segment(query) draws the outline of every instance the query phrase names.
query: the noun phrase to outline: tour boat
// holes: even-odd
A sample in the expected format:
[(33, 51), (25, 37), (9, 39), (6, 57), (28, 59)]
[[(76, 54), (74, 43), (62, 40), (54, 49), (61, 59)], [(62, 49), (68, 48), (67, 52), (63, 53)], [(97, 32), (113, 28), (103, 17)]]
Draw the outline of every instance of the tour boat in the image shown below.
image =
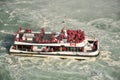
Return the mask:
[(53, 57), (68, 58), (85, 59), (93, 57), (97, 57), (95, 56), (99, 55), (99, 43), (97, 39), (93, 37), (91, 37), (85, 36), (85, 35), (84, 31), (80, 30), (76, 30), (68, 29), (67, 30), (64, 28), (59, 32), (46, 32), (43, 27), (40, 31), (33, 31), (30, 29), (24, 29), (20, 28), (17, 32), (14, 38), (14, 43), (10, 48), (9, 53), (10, 51), (10, 55), (27, 56), (45, 57)]

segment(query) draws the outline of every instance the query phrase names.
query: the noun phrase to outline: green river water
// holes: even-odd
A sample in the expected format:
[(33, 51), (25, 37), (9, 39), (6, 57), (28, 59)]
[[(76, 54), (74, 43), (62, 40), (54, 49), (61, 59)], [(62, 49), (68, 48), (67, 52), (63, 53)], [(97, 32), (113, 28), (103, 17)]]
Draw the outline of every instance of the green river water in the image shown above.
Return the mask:
[[(0, 80), (120, 80), (120, 0), (0, 0)], [(71, 59), (48, 58), (29, 57), (25, 57), (11, 56), (9, 54), (9, 50), (10, 46), (13, 42), (13, 37), (14, 32), (18, 30), (21, 26), (24, 28), (30, 28), (36, 31), (40, 31), (41, 27), (44, 27), (46, 31), (60, 31), (60, 30), (63, 26), (67, 26), (68, 29), (81, 29), (85, 31), (86, 35), (93, 35), (97, 38), (99, 39), (100, 45), (100, 54), (98, 57), (87, 60), (82, 60), (82, 61)]]

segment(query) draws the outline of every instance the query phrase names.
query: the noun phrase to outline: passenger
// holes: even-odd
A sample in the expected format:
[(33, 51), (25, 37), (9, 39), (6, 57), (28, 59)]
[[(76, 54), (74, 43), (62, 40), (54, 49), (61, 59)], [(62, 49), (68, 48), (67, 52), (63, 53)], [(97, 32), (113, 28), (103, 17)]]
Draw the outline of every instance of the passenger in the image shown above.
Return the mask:
[(62, 51), (62, 47), (61, 48), (60, 46), (59, 51)]
[(47, 43), (50, 43), (50, 40), (48, 40)]
[(20, 41), (21, 42), (24, 40), (21, 38)]
[(39, 40), (39, 37), (37, 36), (36, 35), (35, 40), (38, 44)]
[(41, 43), (41, 40), (39, 40), (38, 43)]
[(31, 31), (33, 30), (29, 29), (29, 33), (33, 32)]
[(57, 40), (57, 43), (60, 43), (60, 40)]
[(19, 34), (22, 30), (22, 27), (19, 28)]
[(42, 42), (43, 43), (46, 41), (43, 39)]
[(27, 37), (25, 35), (25, 41), (27, 41)]
[(95, 51), (96, 50), (96, 46), (94, 45), (93, 44), (92, 50)]
[(44, 27), (43, 29), (42, 27), (41, 31), (43, 34), (44, 36), (45, 32)]
[(46, 52), (50, 51), (49, 50), (48, 47), (44, 47), (46, 48), (42, 49)]
[(83, 48), (82, 46), (81, 51), (84, 52), (84, 47)]
[(15, 45), (11, 48), (16, 49), (16, 45)]
[(22, 28), (22, 27), (20, 27), (19, 29), (21, 32)]
[(28, 29), (26, 27), (25, 32), (28, 33)]
[(19, 41), (19, 38), (15, 38), (15, 41)]
[(50, 52), (53, 52), (55, 50), (52, 48), (50, 48)]
[(56, 42), (56, 39), (54, 35), (52, 35), (51, 38), (53, 43)]
[(34, 47), (32, 46), (31, 46), (31, 50), (32, 52)]
[(65, 51), (66, 51), (66, 47), (62, 47), (62, 50)]

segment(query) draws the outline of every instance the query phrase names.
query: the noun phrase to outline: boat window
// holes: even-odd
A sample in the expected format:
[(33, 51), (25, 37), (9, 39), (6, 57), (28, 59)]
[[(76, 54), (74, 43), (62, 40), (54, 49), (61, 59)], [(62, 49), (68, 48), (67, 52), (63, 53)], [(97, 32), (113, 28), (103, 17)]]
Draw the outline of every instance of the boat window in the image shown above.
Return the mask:
[(71, 51), (78, 52), (80, 51), (80, 47), (66, 47), (67, 51)]
[(70, 47), (70, 51), (76, 51), (76, 47)]
[(36, 47), (40, 48), (38, 49), (40, 49), (45, 46), (40, 45)]
[(79, 51), (79, 47), (76, 47), (76, 51), (78, 52)]
[(70, 51), (69, 47), (67, 47), (67, 51)]
[(94, 41), (87, 41), (92, 44)]

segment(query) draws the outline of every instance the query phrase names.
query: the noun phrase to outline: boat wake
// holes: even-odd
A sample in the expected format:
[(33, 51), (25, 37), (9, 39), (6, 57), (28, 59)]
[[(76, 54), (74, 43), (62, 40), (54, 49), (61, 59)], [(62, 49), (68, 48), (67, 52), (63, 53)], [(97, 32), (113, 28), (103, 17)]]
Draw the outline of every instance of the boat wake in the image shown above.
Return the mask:
[(15, 33), (3, 30), (0, 30), (0, 33), (6, 34), (15, 35)]

